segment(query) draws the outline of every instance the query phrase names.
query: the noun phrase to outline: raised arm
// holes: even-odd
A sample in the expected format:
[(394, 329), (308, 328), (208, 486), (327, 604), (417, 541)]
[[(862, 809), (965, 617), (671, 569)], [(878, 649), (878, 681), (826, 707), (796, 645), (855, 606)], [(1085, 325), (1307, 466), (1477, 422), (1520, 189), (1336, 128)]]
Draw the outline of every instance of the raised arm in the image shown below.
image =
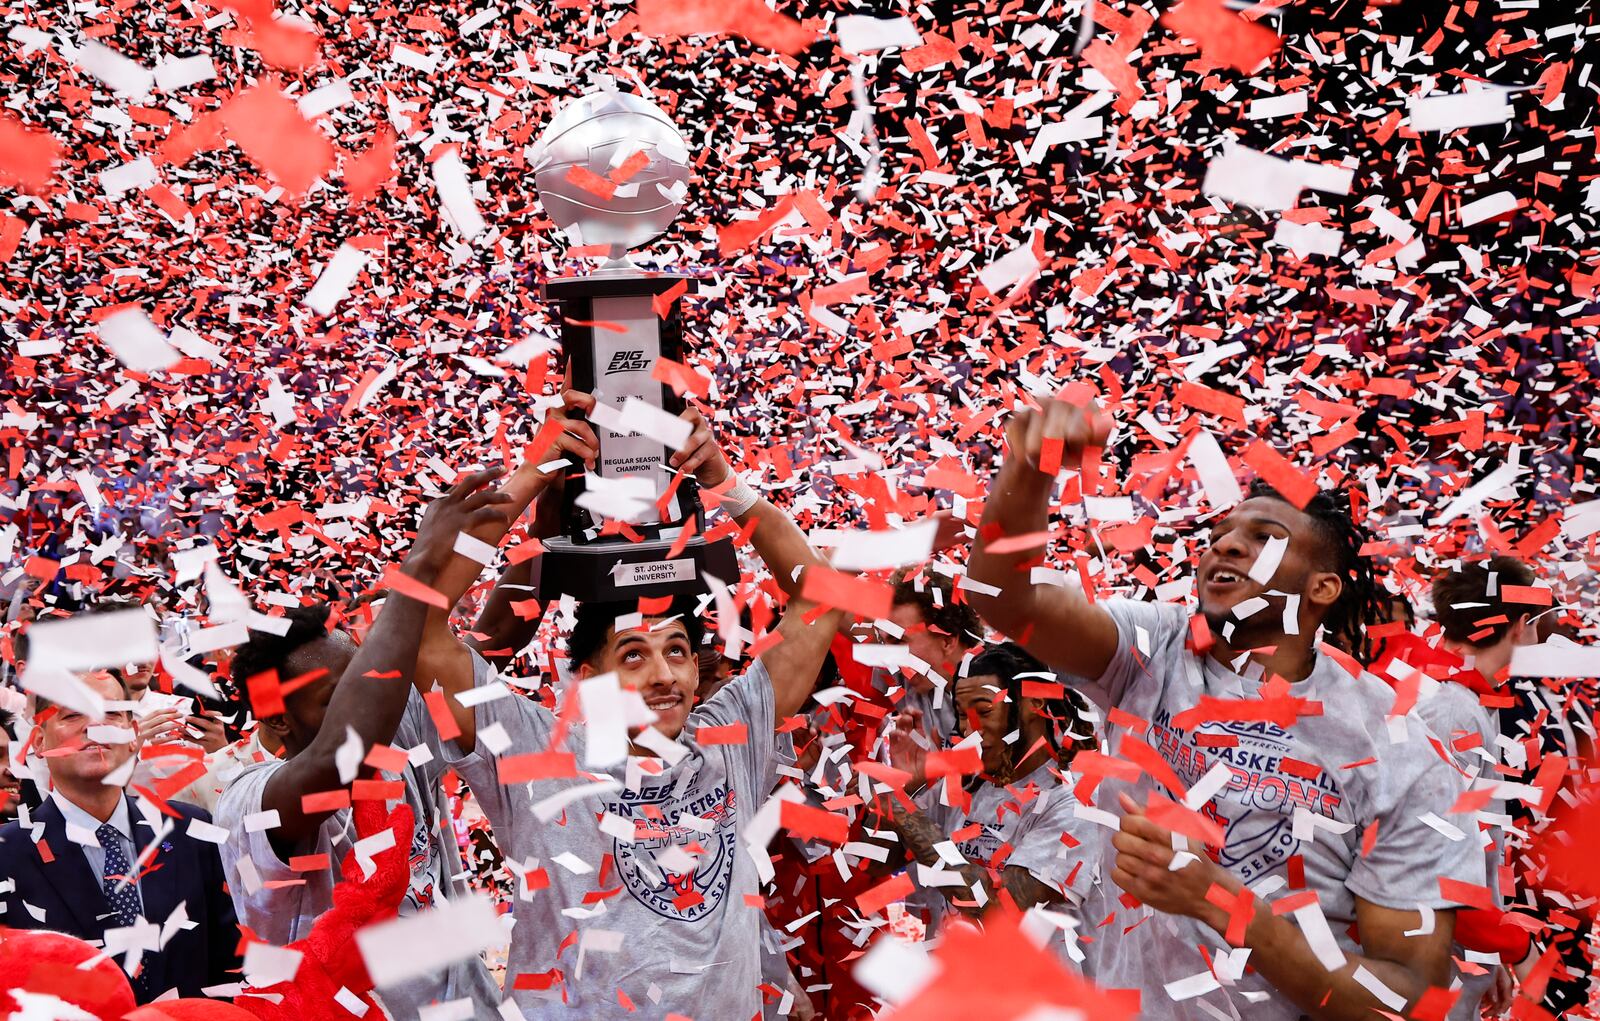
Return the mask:
[(1053, 459), (1058, 440), (1060, 467), (1077, 466), (1086, 447), (1104, 442), (1109, 428), (1094, 412), (1051, 399), (1038, 411), (1018, 411), (1006, 427), (1007, 455), (992, 484), (968, 569), (969, 579), (1000, 590), (996, 596), (968, 590), (967, 599), (984, 620), (1054, 668), (1087, 679), (1099, 678), (1110, 664), (1119, 640), (1115, 623), (1105, 611), (1091, 604), (1080, 591), (1054, 585), (1030, 583), (1029, 565), (1037, 560), (1038, 546), (1006, 552), (995, 552), (993, 545), (1003, 539), (1042, 533), (1048, 529), (1049, 503), (1055, 479), (1054, 467), (1039, 468), (1047, 454)]
[[(537, 441), (525, 454), (524, 461), (500, 489), (507, 515), (502, 519), (488, 521), (467, 531), (473, 539), (497, 547), (513, 523), (550, 484), (558, 468), (547, 474), (539, 467), (563, 456), (576, 457), (591, 467), (598, 454), (598, 443), (591, 427), (584, 421), (571, 417), (574, 412), (587, 412), (595, 406), (592, 396), (570, 390), (563, 395), (563, 405), (551, 411)], [(419, 626), (421, 642), (414, 684), (425, 694), (436, 685), (446, 694), (446, 701), (460, 733), (461, 747), (472, 748), (475, 742), (475, 711), (461, 705), (456, 696), (474, 686), (471, 650), (449, 628), (449, 610), (433, 608)], [(484, 569), (481, 562), (456, 552), (441, 571), (437, 587), (452, 610)], [(500, 594), (498, 585), (490, 605)], [(508, 583), (508, 576), (502, 575), (501, 584)]]
[[(681, 416), (695, 427), (682, 452), (672, 456), (670, 463), (680, 471), (692, 473), (703, 490), (722, 490), (724, 504), (741, 527), (748, 527), (751, 521), (756, 522), (750, 541), (783, 591), (790, 596), (798, 595), (802, 588), (803, 569), (812, 566), (826, 566), (827, 562), (810, 544), (805, 535), (789, 516), (764, 498), (743, 487), (734, 476), (704, 417), (697, 409), (690, 407)], [(735, 484), (731, 490), (724, 488), (731, 479)], [(737, 506), (752, 498), (748, 506)]]
[[(263, 810), (277, 810), (280, 824), (272, 833), (273, 841), (289, 847), (310, 836), (328, 813), (303, 811), (303, 796), (341, 788), (336, 756), (352, 728), (365, 748), (392, 740), (403, 716), (417, 666), (420, 641), (428, 606), (405, 592), (405, 586), (391, 586), (390, 593), (354, 659), (337, 682), (318, 733), (302, 751), (288, 759), (269, 779), (263, 792)], [(399, 571), (419, 584), (436, 590), (458, 533), (494, 522), (505, 528), (507, 496), (481, 488), (501, 473), (500, 468), (465, 475), (445, 496), (435, 501), (424, 515), (415, 540)]]
[[(804, 569), (823, 562), (791, 517), (761, 496), (752, 507), (735, 518), (742, 527), (756, 522), (750, 537), (753, 547), (790, 596), (777, 629), (781, 641), (761, 654), (760, 658), (772, 681), (776, 716), (779, 721), (798, 712), (812, 692), (834, 636), (842, 624), (847, 624), (849, 615), (837, 609), (824, 610), (797, 595)], [(782, 580), (792, 574), (796, 579), (791, 586)]]
[[(532, 641), (543, 618), (544, 607), (539, 594), (540, 562), (536, 556), (506, 566), (483, 608), (473, 629), (480, 637), (469, 635), (464, 642), (498, 670), (507, 666), (515, 656)], [(535, 498), (534, 524), (529, 534), (535, 539), (544, 539), (559, 535), (562, 489), (561, 473), (557, 472)], [(524, 607), (530, 602), (538, 604), (536, 612), (528, 612)]]
[(476, 652), (497, 670), (504, 668), (532, 639), (543, 616), (542, 604), (537, 613), (527, 614), (518, 610), (525, 602), (538, 599), (534, 568), (538, 558), (531, 558), (505, 566), (472, 629), (473, 633), (462, 638), (462, 643)]
[[(780, 720), (799, 711), (812, 691), (833, 636), (848, 615), (838, 610), (819, 611), (818, 605), (799, 598), (805, 568), (827, 565), (791, 517), (760, 495), (740, 493), (737, 484), (726, 498), (741, 504), (753, 497), (754, 502), (745, 507), (728, 504), (741, 528), (751, 528), (751, 543), (783, 591), (790, 597), (777, 630), (782, 640), (760, 656), (773, 684), (776, 715)], [(734, 477), (703, 416), (691, 406), (682, 414), (695, 428), (684, 450), (671, 459), (680, 471), (692, 472), (703, 489), (719, 489)]]

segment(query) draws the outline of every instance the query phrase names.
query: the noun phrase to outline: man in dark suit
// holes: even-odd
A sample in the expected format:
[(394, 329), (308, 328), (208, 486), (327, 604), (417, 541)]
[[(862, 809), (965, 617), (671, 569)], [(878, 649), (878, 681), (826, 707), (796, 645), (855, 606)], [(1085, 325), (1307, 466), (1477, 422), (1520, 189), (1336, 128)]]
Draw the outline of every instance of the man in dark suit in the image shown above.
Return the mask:
[(106, 717), (97, 724), (81, 712), (36, 698), (36, 750), (44, 754), (53, 788), (36, 811), (0, 829), (1, 926), (63, 931), (106, 947), (129, 971), (138, 1003), (148, 1003), (173, 988), (183, 997), (204, 996), (204, 988), (239, 982), (238, 932), (234, 910), (224, 884), (218, 845), (193, 835), (211, 825), (208, 813), (192, 805), (168, 803), (173, 815), (128, 795), (119, 781), (138, 747), (126, 688), (116, 676), (98, 672), (84, 682), (108, 702)]

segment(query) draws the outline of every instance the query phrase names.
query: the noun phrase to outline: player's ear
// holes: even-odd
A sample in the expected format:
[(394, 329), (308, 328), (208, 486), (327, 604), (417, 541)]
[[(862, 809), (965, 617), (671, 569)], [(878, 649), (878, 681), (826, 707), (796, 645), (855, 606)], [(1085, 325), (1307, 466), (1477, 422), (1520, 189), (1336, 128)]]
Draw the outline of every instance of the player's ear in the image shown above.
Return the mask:
[(1336, 572), (1320, 571), (1309, 575), (1303, 595), (1305, 601), (1323, 615), (1336, 603), (1342, 593), (1344, 585), (1343, 579)]

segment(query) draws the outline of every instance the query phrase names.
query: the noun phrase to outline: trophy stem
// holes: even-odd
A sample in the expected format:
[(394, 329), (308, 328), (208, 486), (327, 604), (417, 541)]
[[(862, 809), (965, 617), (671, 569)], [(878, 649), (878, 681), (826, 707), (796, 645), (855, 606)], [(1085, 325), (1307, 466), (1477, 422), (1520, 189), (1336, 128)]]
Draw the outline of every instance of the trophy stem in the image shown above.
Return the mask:
[(625, 250), (619, 254), (614, 254), (600, 267), (591, 276), (610, 276), (637, 275), (643, 272), (641, 268), (630, 260)]

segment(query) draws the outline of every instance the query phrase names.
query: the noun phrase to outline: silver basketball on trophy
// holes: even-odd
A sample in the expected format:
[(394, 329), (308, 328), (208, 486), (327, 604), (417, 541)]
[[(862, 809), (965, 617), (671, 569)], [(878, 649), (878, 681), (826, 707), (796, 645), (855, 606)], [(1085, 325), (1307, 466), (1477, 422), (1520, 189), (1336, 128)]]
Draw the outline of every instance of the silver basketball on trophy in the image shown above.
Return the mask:
[[(665, 112), (648, 99), (628, 93), (601, 91), (584, 95), (558, 111), (538, 139), (533, 153), (535, 185), (547, 215), (579, 244), (609, 244), (612, 257), (620, 259), (627, 250), (645, 244), (666, 230), (683, 204), (690, 172), (689, 145)], [(634, 173), (624, 171), (634, 153), (643, 153), (649, 161)], [(592, 175), (583, 186), (587, 175), (571, 173), (575, 167)], [(608, 199), (604, 194), (607, 186), (615, 189)]]

